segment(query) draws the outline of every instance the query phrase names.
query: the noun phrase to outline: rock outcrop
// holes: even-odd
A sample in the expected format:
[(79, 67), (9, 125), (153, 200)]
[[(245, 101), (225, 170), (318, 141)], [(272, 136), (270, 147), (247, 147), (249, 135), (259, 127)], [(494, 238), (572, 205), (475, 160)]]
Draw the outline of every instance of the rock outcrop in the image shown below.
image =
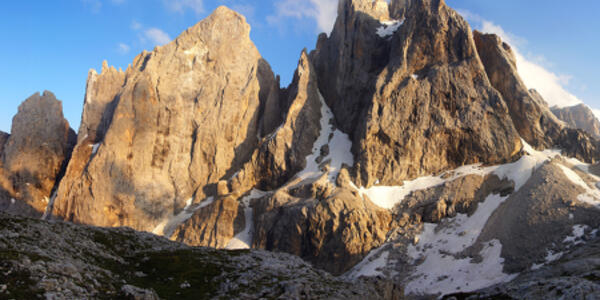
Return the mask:
[(0, 201), (0, 209), (30, 216), (40, 216), (44, 214), (51, 199), (52, 193), (65, 168), (76, 140), (76, 135), (63, 116), (62, 105), (51, 92), (45, 91), (42, 95), (36, 93), (22, 103), (19, 107), (18, 112), (13, 119), (11, 135), (3, 135), (4, 142), (2, 147), (1, 156), (0, 184), (4, 195)]
[[(357, 183), (368, 187), (378, 180), (385, 185), (400, 185), (403, 180), (441, 172), (461, 165), (475, 163), (494, 164), (510, 161), (516, 158), (522, 146), (518, 134), (513, 125), (507, 107), (500, 94), (491, 86), (477, 53), (470, 28), (466, 21), (441, 0), (409, 1), (392, 1), (391, 7), (397, 10), (384, 14), (380, 8), (387, 5), (386, 1), (347, 0), (340, 1), (337, 21), (330, 37), (322, 35), (311, 57), (318, 72), (319, 84), (327, 102), (334, 112), (337, 125), (345, 132), (351, 134), (356, 162), (354, 176)], [(404, 15), (405, 19), (391, 20), (390, 16)]]
[(319, 136), (321, 130), (322, 106), (317, 82), (316, 73), (304, 50), (301, 55), (293, 81), (283, 94), (283, 98), (278, 102), (282, 109), (279, 113), (282, 117), (282, 121), (275, 131), (263, 138), (249, 161), (244, 166), (230, 181), (231, 190), (244, 193), (256, 186), (261, 189), (270, 190), (280, 187), (306, 166), (306, 157), (313, 152), (313, 145)]
[[(250, 28), (243, 16), (221, 6), (210, 16), (185, 32), (172, 42), (151, 52), (143, 52), (125, 72), (124, 77), (116, 71), (105, 67), (101, 75), (90, 74), (83, 123), (89, 139), (80, 138), (74, 158), (59, 189), (54, 213), (58, 217), (75, 222), (106, 226), (130, 226), (135, 229), (151, 231), (161, 222), (179, 213), (191, 197), (195, 204), (216, 193), (216, 185), (219, 180), (231, 177), (251, 155), (260, 134), (261, 114), (272, 93), (279, 93), (272, 71), (249, 38)], [(102, 117), (97, 114), (103, 110)]]
[(589, 107), (584, 104), (581, 104), (573, 106), (560, 108), (558, 107), (552, 107), (551, 110), (557, 118), (565, 122), (569, 126), (575, 128), (580, 129), (586, 132), (595, 138), (600, 140), (600, 122)]
[[(4, 147), (10, 136), (10, 134), (0, 131), (0, 157), (1, 157), (4, 150)], [(0, 162), (1, 164), (1, 160)]]
[(125, 82), (125, 73), (120, 70), (118, 71), (113, 67), (109, 67), (107, 62), (103, 61), (101, 73), (99, 74), (94, 70), (89, 70), (81, 122), (78, 134), (78, 142), (80, 143), (84, 140), (88, 140), (93, 143), (101, 142), (111, 122), (116, 105), (119, 101), (118, 95), (122, 88)]
[(253, 244), (254, 248), (287, 252), (301, 257), (317, 266), (337, 275), (341, 274), (359, 262), (373, 249), (382, 245), (392, 224), (392, 217), (389, 211), (379, 208), (366, 198), (361, 197), (357, 191), (348, 185), (348, 176), (344, 169), (338, 180), (341, 186), (337, 188), (327, 180), (327, 174), (309, 184), (293, 185), (279, 189), (274, 193), (253, 202), (254, 235)]
[(549, 109), (547, 104), (537, 92), (528, 90), (518, 74), (516, 66), (516, 59), (509, 45), (505, 43), (495, 34), (485, 34), (475, 31), (474, 35), (478, 53), (484, 66), (491, 84), (501, 93), (508, 106), (512, 120), (521, 137), (534, 147), (540, 149), (551, 148), (557, 146), (564, 150), (565, 154), (592, 163), (600, 159), (600, 142), (590, 134), (571, 128), (566, 128)]
[(491, 83), (502, 95), (509, 109), (512, 120), (521, 137), (534, 147), (541, 149), (552, 147), (557, 136), (563, 128), (562, 123), (551, 113), (546, 104), (538, 101), (541, 98), (533, 98), (529, 91), (521, 79), (517, 71), (516, 58), (510, 46), (502, 41), (497, 35), (491, 34), (483, 34), (474, 30), (474, 37), (478, 52), (482, 62), (485, 67), (488, 77)]

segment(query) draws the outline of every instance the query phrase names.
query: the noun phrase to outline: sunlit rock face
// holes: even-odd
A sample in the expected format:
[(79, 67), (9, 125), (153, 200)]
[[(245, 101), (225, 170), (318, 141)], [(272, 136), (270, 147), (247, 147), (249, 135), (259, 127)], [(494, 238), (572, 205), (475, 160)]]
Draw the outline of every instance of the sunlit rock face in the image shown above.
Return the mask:
[(337, 123), (343, 131), (351, 135), (356, 160), (354, 178), (358, 184), (369, 186), (377, 182), (388, 185), (401, 184), (403, 180), (436, 173), (465, 164), (478, 163), (490, 164), (507, 162), (516, 158), (521, 148), (519, 136), (512, 123), (508, 109), (499, 92), (492, 87), (477, 53), (470, 28), (466, 21), (441, 1), (395, 1), (391, 6), (394, 10), (386, 14), (380, 13), (379, 6), (368, 6), (372, 1), (356, 1), (341, 1), (338, 20), (330, 37), (321, 36), (316, 49), (311, 55), (319, 76), (319, 85), (328, 104), (332, 107)]
[(596, 139), (600, 138), (600, 121), (596, 117), (591, 109), (587, 105), (583, 104), (573, 106), (560, 108), (558, 107), (552, 107), (551, 110), (559, 119), (563, 121), (569, 126), (583, 130), (591, 135)]
[(198, 202), (216, 193), (216, 183), (222, 178), (232, 175), (248, 158), (257, 143), (261, 113), (270, 94), (278, 91), (273, 74), (249, 38), (250, 28), (243, 16), (221, 6), (210, 16), (185, 32), (169, 44), (139, 55), (123, 74), (105, 66), (101, 75), (91, 71), (87, 90), (80, 138), (66, 175), (59, 188), (54, 210), (55, 216), (75, 222), (105, 226), (129, 226), (136, 229), (151, 231), (166, 218), (180, 212), (191, 197)]
[(0, 209), (13, 213), (39, 217), (43, 215), (52, 198), (51, 194), (70, 156), (76, 139), (76, 135), (63, 115), (61, 102), (48, 90), (42, 94), (36, 93), (22, 103), (19, 107), (18, 112), (13, 119), (11, 135), (0, 133)]

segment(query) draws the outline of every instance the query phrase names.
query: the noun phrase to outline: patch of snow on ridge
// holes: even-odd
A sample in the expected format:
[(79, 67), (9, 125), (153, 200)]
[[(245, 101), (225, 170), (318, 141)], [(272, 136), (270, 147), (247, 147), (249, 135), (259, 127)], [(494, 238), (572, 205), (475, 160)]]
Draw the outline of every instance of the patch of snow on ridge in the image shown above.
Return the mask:
[(178, 214), (166, 219), (157, 226), (155, 228), (152, 233), (157, 235), (161, 235), (168, 238), (172, 235), (179, 225), (183, 224), (186, 221), (193, 216), (194, 213), (198, 210), (209, 205), (214, 202), (214, 197), (208, 197), (199, 204), (195, 205), (192, 204), (193, 198), (187, 199), (185, 208)]
[(524, 141), (522, 141), (526, 154), (516, 162), (507, 164), (487, 167), (483, 167), (479, 164), (463, 166), (451, 171), (446, 172), (437, 176), (425, 176), (409, 181), (404, 181), (403, 186), (374, 186), (369, 188), (359, 187), (357, 189), (361, 195), (367, 195), (374, 204), (386, 209), (391, 209), (397, 204), (403, 201), (405, 197), (415, 191), (427, 189), (441, 185), (467, 175), (474, 175), (485, 176), (491, 174), (495, 174), (501, 179), (505, 179), (513, 181), (515, 185), (515, 190), (519, 190), (529, 179), (537, 168), (550, 159), (561, 154), (554, 151), (536, 151)]
[(96, 154), (100, 145), (100, 143), (97, 143), (89, 146), (92, 147), (92, 155)]
[(348, 135), (334, 128), (332, 124), (333, 120), (333, 114), (325, 102), (323, 97), (319, 91), (319, 98), (321, 105), (320, 135), (313, 145), (313, 152), (306, 157), (306, 168), (296, 175), (302, 179), (306, 179), (321, 176), (322, 172), (319, 164), (317, 160), (321, 155), (321, 148), (327, 144), (329, 147), (329, 154), (322, 159), (322, 163), (329, 161), (329, 180), (334, 182), (343, 164), (351, 166), (355, 163), (351, 151), (352, 143), (349, 138)]
[(225, 248), (230, 250), (243, 249), (247, 249), (251, 248), (252, 243), (253, 239), (253, 234), (252, 230), (254, 226), (252, 220), (253, 214), (253, 210), (250, 204), (251, 200), (263, 197), (267, 193), (256, 189), (253, 189), (248, 196), (244, 197), (241, 201), (244, 206), (245, 226), (244, 230), (234, 236), (228, 243)]
[(362, 276), (369, 277), (373, 277), (377, 276), (382, 275), (382, 270), (388, 263), (389, 251), (380, 251), (381, 247), (380, 248), (372, 250), (360, 263), (355, 266), (348, 272), (346, 276), (350, 278), (358, 278)]
[(474, 214), (470, 217), (465, 214), (458, 214), (455, 218), (445, 219), (439, 229), (437, 224), (425, 223), (417, 245), (409, 245), (407, 254), (417, 263), (415, 270), (406, 286), (405, 294), (425, 295), (438, 294), (442, 295), (459, 292), (469, 292), (514, 279), (517, 275), (503, 273), (503, 265), (504, 259), (500, 256), (502, 247), (501, 243), (497, 239), (485, 243), (480, 253), (482, 261), (478, 263), (473, 261), (471, 257), (461, 258), (460, 253), (473, 245), (479, 236), (489, 218), (499, 205), (508, 198), (497, 195), (490, 195), (484, 202), (480, 203)]
[(380, 21), (381, 25), (381, 26), (377, 28), (376, 33), (376, 34), (382, 38), (386, 38), (392, 35), (403, 25), (404, 21), (405, 20), (391, 20), (389, 21)]
[(581, 202), (587, 203), (594, 206), (600, 208), (600, 191), (596, 188), (592, 188), (574, 171), (566, 167), (561, 164), (558, 164), (561, 169), (565, 175), (572, 183), (577, 185), (581, 187), (585, 190), (585, 193), (578, 195), (577, 199)]
[(563, 241), (563, 243), (567, 243), (572, 245), (571, 246), (577, 245), (583, 243), (582, 239), (585, 234), (585, 230), (590, 227), (586, 225), (574, 225), (573, 228), (572, 235), (567, 236)]
[[(40, 218), (43, 220), (48, 220), (50, 217), (52, 213), (54, 203), (57, 196), (57, 191), (55, 190), (52, 194), (49, 200), (45, 210), (42, 217)], [(14, 204), (14, 199), (10, 199), (12, 200), (11, 203)]]

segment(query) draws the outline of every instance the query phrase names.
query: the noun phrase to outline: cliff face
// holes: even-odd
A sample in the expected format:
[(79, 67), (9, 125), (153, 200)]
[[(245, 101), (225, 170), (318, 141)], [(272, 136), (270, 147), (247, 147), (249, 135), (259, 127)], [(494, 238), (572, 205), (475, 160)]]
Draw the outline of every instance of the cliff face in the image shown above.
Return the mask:
[(249, 38), (250, 27), (242, 16), (222, 6), (213, 14), (164, 47), (157, 47), (153, 52), (140, 54), (124, 74), (105, 67), (101, 74), (90, 73), (82, 126), (88, 137), (80, 138), (74, 158), (59, 189), (55, 209), (55, 216), (76, 222), (108, 226), (130, 226), (137, 229), (151, 231), (164, 219), (181, 211), (190, 197), (200, 201), (216, 193), (216, 184), (221, 178), (230, 176), (248, 158), (257, 142), (261, 113), (271, 92), (278, 92), (273, 74)]
[(69, 127), (69, 123), (63, 118), (62, 105), (51, 92), (46, 91), (42, 94), (34, 94), (20, 105), (18, 112), (13, 119), (11, 134), (0, 134), (0, 191), (0, 209), (30, 216), (42, 216), (52, 198), (51, 194), (61, 175), (71, 154), (76, 138), (74, 131)]
[(569, 126), (575, 128), (580, 129), (586, 132), (592, 136), (597, 139), (600, 138), (600, 122), (593, 113), (591, 109), (584, 104), (580, 104), (574, 106), (561, 108), (557, 107), (552, 107), (551, 110), (556, 116), (559, 119), (565, 122)]
[[(500, 38), (493, 34), (483, 34), (475, 31), (474, 34), (478, 52), (491, 84), (501, 93), (509, 108), (511, 118), (517, 130), (522, 138), (534, 147), (541, 149), (556, 147), (562, 148), (566, 155), (574, 157), (584, 161), (594, 163), (600, 156), (600, 145), (593, 133), (584, 131), (585, 128), (576, 126), (566, 127), (551, 111), (541, 96), (534, 90), (528, 90), (518, 74), (516, 66), (516, 59), (509, 45), (502, 42)], [(592, 120), (596, 120), (589, 110), (586, 123), (590, 122), (590, 115)], [(566, 112), (563, 117), (569, 118)]]
[[(380, 13), (380, 7), (387, 6), (386, 2), (359, 1), (340, 1), (339, 17), (330, 38), (322, 36), (312, 57), (319, 74), (319, 84), (340, 128), (352, 136), (355, 160), (355, 180), (362, 185), (370, 186), (377, 181), (386, 185), (400, 184), (405, 180), (428, 174), (433, 174), (462, 165), (476, 163), (492, 164), (509, 161), (517, 157), (521, 144), (506, 105), (501, 96), (490, 84), (477, 53), (469, 25), (454, 11), (446, 6), (443, 1), (393, 1), (391, 7), (396, 9), (388, 14)], [(395, 21), (389, 16), (405, 16)]]

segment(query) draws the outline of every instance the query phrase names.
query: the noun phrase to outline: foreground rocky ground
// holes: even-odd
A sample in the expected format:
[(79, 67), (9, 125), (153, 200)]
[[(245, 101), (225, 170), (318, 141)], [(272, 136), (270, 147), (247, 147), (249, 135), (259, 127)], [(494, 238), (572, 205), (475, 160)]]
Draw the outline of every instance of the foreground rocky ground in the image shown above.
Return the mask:
[(299, 258), (293, 256), (252, 250), (227, 251), (185, 246), (151, 234), (138, 232), (124, 228), (108, 229), (74, 225), (61, 222), (50, 222), (8, 215), (0, 212), (0, 299), (259, 299), (371, 299), (392, 298), (391, 286), (380, 285), (359, 281), (345, 281), (313, 268)]

